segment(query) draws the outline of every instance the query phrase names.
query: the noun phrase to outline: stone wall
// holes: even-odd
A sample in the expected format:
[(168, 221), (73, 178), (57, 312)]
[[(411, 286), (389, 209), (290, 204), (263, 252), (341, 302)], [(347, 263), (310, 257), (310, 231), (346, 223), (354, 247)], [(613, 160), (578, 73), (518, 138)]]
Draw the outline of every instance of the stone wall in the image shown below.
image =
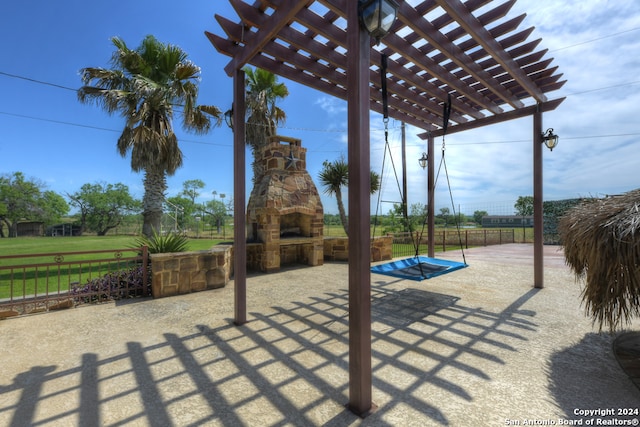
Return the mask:
[[(307, 238), (299, 238), (297, 239), (288, 239), (269, 244), (255, 243), (251, 243), (247, 244), (247, 269), (251, 271), (271, 273), (279, 270), (281, 266), (298, 264), (312, 266), (319, 266), (323, 264), (325, 258), (323, 252), (322, 240)], [(277, 268), (270, 268), (275, 264), (271, 257), (275, 257), (277, 261)], [(266, 250), (270, 245), (274, 245), (274, 249), (270, 251)]]
[[(154, 298), (158, 298), (224, 287), (229, 281), (233, 273), (233, 245), (218, 245), (209, 250), (176, 253), (154, 254), (150, 255), (152, 274), (152, 294)], [(337, 261), (348, 261), (348, 238), (343, 237), (324, 238), (324, 248), (307, 241), (293, 239), (289, 242), (281, 243), (279, 253), (283, 265), (291, 264), (322, 265), (324, 260)], [(393, 238), (389, 236), (372, 238), (371, 251), (371, 258), (372, 262), (392, 259), (392, 246)], [(254, 271), (265, 271), (264, 243), (247, 244), (247, 269)]]
[[(349, 246), (347, 237), (326, 237), (324, 240), (324, 259), (328, 261), (348, 261), (348, 254)], [(392, 259), (392, 252), (393, 236), (381, 236), (379, 237), (374, 237), (371, 241), (371, 262), (390, 260)]]
[(247, 270), (252, 271), (262, 271), (263, 267), (264, 248), (264, 244), (258, 243), (248, 243), (246, 246)]
[(209, 250), (175, 253), (154, 254), (150, 255), (152, 275), (152, 294), (154, 298), (158, 298), (223, 287), (227, 284), (232, 273), (232, 247), (228, 245), (219, 245)]

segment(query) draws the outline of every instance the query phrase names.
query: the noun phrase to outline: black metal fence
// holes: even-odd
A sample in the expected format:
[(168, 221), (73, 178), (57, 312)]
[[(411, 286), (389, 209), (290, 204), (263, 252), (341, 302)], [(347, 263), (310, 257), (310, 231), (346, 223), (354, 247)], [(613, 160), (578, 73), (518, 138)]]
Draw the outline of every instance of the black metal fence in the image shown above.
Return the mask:
[[(444, 252), (448, 250), (458, 250), (462, 248), (467, 249), (470, 247), (496, 245), (510, 243), (515, 243), (515, 229), (462, 229), (459, 231), (456, 229), (439, 229), (434, 232), (435, 250)], [(416, 246), (418, 246), (418, 254), (428, 254), (428, 236), (419, 232), (408, 233), (404, 233), (394, 233), (393, 248), (393, 257), (397, 257), (414, 256), (416, 252)]]

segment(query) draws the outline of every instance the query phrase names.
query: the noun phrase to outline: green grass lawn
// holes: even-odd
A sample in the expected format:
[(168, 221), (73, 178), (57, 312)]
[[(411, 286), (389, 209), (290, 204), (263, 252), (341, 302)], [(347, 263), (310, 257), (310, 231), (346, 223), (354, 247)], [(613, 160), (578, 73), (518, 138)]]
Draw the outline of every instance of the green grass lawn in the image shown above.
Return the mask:
[[(80, 236), (78, 237), (30, 237), (4, 238), (0, 239), (0, 257), (9, 255), (32, 254), (48, 254), (60, 252), (92, 251), (97, 250), (123, 249), (132, 247), (136, 245), (134, 236)], [(221, 239), (190, 239), (188, 250), (201, 250), (208, 249), (212, 246), (221, 242)]]
[[(100, 277), (110, 271), (125, 269), (131, 266), (132, 262), (119, 262), (115, 257), (115, 252), (71, 255), (65, 255), (62, 263), (57, 263), (54, 256), (59, 253), (128, 249), (137, 245), (133, 236), (82, 236), (80, 237), (40, 237), (0, 238), (0, 299), (27, 295), (51, 293), (68, 290), (72, 283), (85, 284), (89, 279)], [(208, 249), (222, 241), (215, 239), (190, 239), (187, 250), (201, 250)], [(49, 264), (38, 268), (26, 267), (8, 269), (7, 266), (24, 265), (29, 264)], [(122, 252), (123, 257), (136, 257), (136, 252)], [(25, 258), (1, 258), (9, 255), (25, 255)], [(28, 255), (41, 255), (34, 258)]]

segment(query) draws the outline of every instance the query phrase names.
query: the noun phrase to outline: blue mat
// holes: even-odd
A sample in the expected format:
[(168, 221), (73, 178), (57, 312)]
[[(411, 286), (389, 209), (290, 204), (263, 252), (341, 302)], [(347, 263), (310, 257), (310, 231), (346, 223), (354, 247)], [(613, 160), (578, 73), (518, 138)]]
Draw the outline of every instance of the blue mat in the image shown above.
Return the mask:
[(460, 269), (467, 267), (468, 265), (460, 262), (433, 258), (420, 256), (378, 265), (370, 268), (371, 272), (410, 280), (420, 281), (442, 275)]

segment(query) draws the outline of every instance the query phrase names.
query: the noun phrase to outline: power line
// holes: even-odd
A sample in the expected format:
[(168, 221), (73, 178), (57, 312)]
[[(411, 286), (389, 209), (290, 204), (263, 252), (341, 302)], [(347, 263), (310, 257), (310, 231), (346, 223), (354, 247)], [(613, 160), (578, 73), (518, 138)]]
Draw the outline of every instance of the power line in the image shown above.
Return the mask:
[[(91, 129), (119, 133), (123, 132), (120, 130), (112, 129), (101, 127), (70, 122), (49, 119), (37, 117), (6, 112), (0, 111), (0, 115), (4, 115), (32, 120), (47, 122), (69, 126), (79, 127)], [(181, 138), (179, 142), (187, 142), (197, 144), (228, 147), (231, 148), (233, 144), (220, 144), (201, 141), (185, 139)]]
[(98, 130), (113, 132), (120, 132), (116, 130), (100, 127), (95, 126), (69, 122), (43, 118), (37, 117), (6, 112), (0, 111), (0, 114), (10, 116), (21, 118), (59, 124), (71, 126), (80, 127)]
[(30, 78), (23, 76), (8, 73), (0, 71), (0, 75), (3, 75), (9, 77), (23, 80), (44, 85), (46, 85), (67, 90), (74, 91), (72, 92), (77, 92), (77, 89), (72, 88), (53, 83), (43, 81)]
[[(119, 133), (123, 131), (107, 128), (70, 122), (43, 118), (0, 111), (0, 115), (4, 115), (32, 120), (47, 122), (64, 125), (91, 129)], [(531, 142), (528, 138), (523, 140), (489, 141), (462, 143), (450, 142), (449, 145), (453, 146), (476, 145), (507, 144)], [(585, 139), (606, 138), (626, 137), (633, 136), (640, 136), (640, 133), (626, 133), (622, 134), (612, 134), (585, 136), (567, 137), (563, 137), (563, 140)], [(180, 141), (203, 145), (218, 146), (231, 148), (233, 144), (221, 144), (180, 138)], [(344, 150), (309, 150), (313, 152), (340, 152)], [(372, 148), (372, 150), (382, 150), (380, 149)]]
[(568, 97), (568, 96), (579, 95), (598, 91), (611, 89), (623, 87), (630, 86), (640, 83), (640, 80), (636, 80), (638, 81), (634, 81), (605, 87), (576, 92), (569, 94), (565, 95)]
[(637, 27), (622, 31), (606, 35), (593, 39), (581, 42), (571, 45), (548, 51), (550, 53), (568, 49), (586, 44), (592, 43), (598, 41), (608, 38), (614, 37), (623, 34), (635, 31), (640, 30), (640, 27)]
[[(94, 126), (68, 122), (52, 120), (5, 112), (0, 112), (0, 114), (31, 119), (68, 125), (72, 126), (90, 128), (98, 130), (103, 130), (115, 132), (120, 132), (112, 129), (107, 129)], [(59, 88), (76, 92), (78, 90), (60, 85), (0, 71), (0, 75), (18, 79)], [(615, 85), (576, 92), (565, 95), (568, 97), (593, 92), (630, 86), (640, 84), (640, 80), (636, 80)], [(307, 132), (330, 133), (347, 133), (348, 129), (329, 129), (294, 127), (285, 127), (282, 129)], [(223, 144), (215, 144), (196, 141), (182, 140), (190, 142), (212, 145), (219, 145), (226, 146)], [(620, 34), (640, 29), (640, 27), (635, 29), (625, 31), (615, 34)], [(382, 128), (374, 128), (370, 131), (382, 131)], [(395, 129), (400, 127), (391, 126), (390, 129)], [(490, 142), (493, 143), (504, 143), (502, 142)], [(593, 41), (600, 40), (595, 38)], [(513, 141), (517, 143), (522, 141)], [(478, 143), (469, 143), (472, 144), (480, 144)]]

